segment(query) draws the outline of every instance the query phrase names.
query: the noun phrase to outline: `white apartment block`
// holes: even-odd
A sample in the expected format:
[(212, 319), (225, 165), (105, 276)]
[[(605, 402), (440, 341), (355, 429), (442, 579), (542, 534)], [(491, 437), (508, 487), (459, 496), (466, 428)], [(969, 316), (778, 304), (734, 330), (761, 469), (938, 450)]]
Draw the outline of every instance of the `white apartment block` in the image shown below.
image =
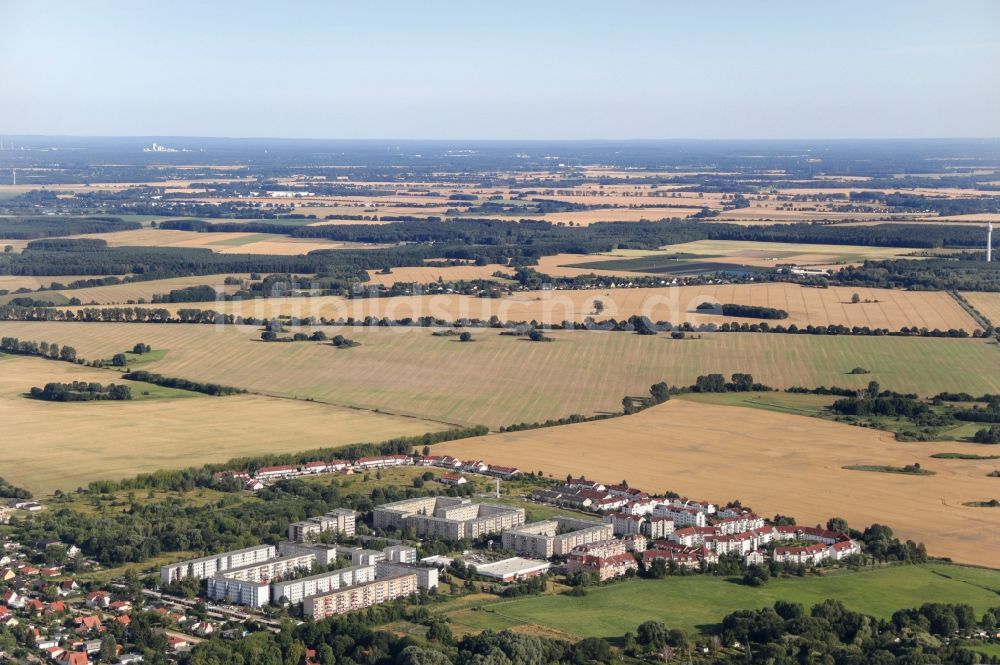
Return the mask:
[(381, 578), (396, 577), (402, 575), (415, 574), (417, 578), (417, 585), (419, 589), (428, 590), (437, 588), (439, 581), (439, 569), (435, 566), (422, 566), (406, 563), (393, 562), (388, 560), (376, 563), (376, 579)]
[(289, 525), (288, 530), (288, 540), (295, 542), (306, 542), (314, 540), (322, 533), (328, 532), (351, 536), (355, 535), (356, 512), (349, 509), (334, 509), (323, 515), (306, 519)]
[(388, 546), (382, 550), (385, 555), (385, 560), (390, 562), (412, 564), (417, 562), (417, 550), (413, 547), (402, 545)]
[(642, 533), (652, 540), (658, 540), (667, 538), (675, 531), (675, 523), (671, 518), (663, 516), (654, 516), (642, 524)]
[(355, 566), (287, 581), (275, 582), (271, 584), (271, 601), (276, 602), (286, 602), (296, 604), (303, 601), (305, 597), (333, 591), (341, 588), (373, 581), (376, 577), (376, 572), (374, 566)]
[(276, 557), (276, 548), (272, 545), (261, 545), (247, 548), (179, 562), (161, 567), (160, 574), (162, 583), (166, 584), (189, 577), (204, 579), (223, 571), (265, 561)]
[(604, 522), (611, 525), (615, 536), (624, 536), (642, 533), (643, 517), (639, 515), (634, 515), (622, 513), (611, 513), (603, 517)]
[(702, 527), (706, 526), (707, 522), (706, 513), (695, 508), (689, 507), (678, 507), (671, 505), (659, 505), (654, 508), (653, 513), (653, 517), (666, 517), (671, 519), (674, 523), (675, 527), (679, 528), (691, 526)]
[(266, 582), (261, 582), (228, 578), (220, 576), (207, 578), (207, 596), (215, 600), (257, 608), (265, 607), (271, 599), (270, 584)]

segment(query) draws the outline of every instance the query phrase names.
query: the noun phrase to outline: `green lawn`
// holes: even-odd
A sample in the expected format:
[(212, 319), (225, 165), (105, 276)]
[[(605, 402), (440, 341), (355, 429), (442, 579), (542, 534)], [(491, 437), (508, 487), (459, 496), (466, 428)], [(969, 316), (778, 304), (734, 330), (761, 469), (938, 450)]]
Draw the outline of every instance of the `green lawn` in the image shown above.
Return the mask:
[(136, 366), (159, 361), (163, 359), (167, 352), (167, 349), (155, 349), (140, 355), (130, 351), (125, 353), (126, 358), (129, 368), (133, 368)]
[(807, 608), (828, 598), (840, 599), (849, 609), (888, 619), (895, 610), (931, 602), (969, 603), (979, 613), (1000, 603), (1000, 571), (936, 564), (902, 566), (857, 572), (834, 573), (827, 576), (772, 580), (762, 587), (747, 587), (732, 579), (697, 575), (656, 580), (631, 580), (589, 590), (587, 596), (546, 595), (506, 601), (492, 601), (473, 608), (463, 608), (447, 613), (456, 627), (467, 631), (533, 626), (577, 636), (615, 637), (634, 630), (641, 622), (652, 619), (663, 621), (669, 626), (692, 631), (714, 627), (726, 614), (741, 608), (764, 608), (780, 599), (802, 603)]
[(826, 413), (825, 409), (838, 398), (834, 396), (776, 392), (766, 393), (692, 393), (679, 396), (679, 398), (697, 402), (734, 406), (742, 406), (797, 415), (801, 415), (818, 417)]
[(979, 645), (967, 647), (968, 650), (978, 652), (992, 657), (1000, 658), (1000, 644), (982, 644), (984, 645)]
[[(820, 417), (831, 420), (835, 419), (836, 414), (827, 409), (839, 397), (831, 395), (818, 395), (776, 392), (763, 393), (693, 393), (679, 396), (679, 398), (693, 401), (730, 406), (740, 406), (805, 416)], [(939, 440), (967, 440), (972, 438), (977, 431), (983, 427), (982, 423), (957, 421), (952, 425), (938, 429), (935, 436)], [(863, 419), (874, 424), (878, 429), (895, 433), (911, 431), (918, 429), (912, 422), (904, 418), (878, 417), (868, 417)], [(942, 406), (932, 406), (932, 411), (945, 412), (946, 408)]]
[(28, 298), (43, 302), (50, 302), (57, 306), (69, 304), (70, 298), (61, 293), (47, 290), (38, 292), (33, 291), (28, 293), (11, 293), (0, 296), (0, 305), (7, 304), (17, 298)]

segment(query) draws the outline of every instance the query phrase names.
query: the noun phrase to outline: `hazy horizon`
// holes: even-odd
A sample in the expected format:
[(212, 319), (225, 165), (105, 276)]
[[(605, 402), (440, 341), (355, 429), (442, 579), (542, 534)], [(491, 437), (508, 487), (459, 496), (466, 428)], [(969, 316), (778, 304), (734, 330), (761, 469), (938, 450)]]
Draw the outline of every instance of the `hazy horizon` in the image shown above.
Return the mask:
[(0, 17), (11, 29), (0, 44), (0, 59), (7, 67), (0, 121), (1, 135), (272, 138), (402, 140), (709, 140), (971, 138), (1000, 137), (1000, 4), (989, 0), (959, 0), (943, 11), (938, 2), (891, 0), (875, 4), (851, 0), (831, 7), (780, 0), (764, 3), (626, 1), (613, 6), (591, 1), (472, 6), (445, 0), (363, 6), (351, 3), (306, 2), (284, 9), (260, 1), (142, 5), (116, 0), (89, 5), (41, 0), (31, 4), (0, 0)]

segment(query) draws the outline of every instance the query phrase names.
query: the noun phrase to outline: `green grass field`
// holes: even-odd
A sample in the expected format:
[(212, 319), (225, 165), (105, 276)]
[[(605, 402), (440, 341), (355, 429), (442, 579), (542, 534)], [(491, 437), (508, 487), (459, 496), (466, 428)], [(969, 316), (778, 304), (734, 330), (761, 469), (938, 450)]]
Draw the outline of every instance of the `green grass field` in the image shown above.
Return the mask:
[(669, 626), (692, 631), (714, 627), (727, 614), (735, 610), (769, 607), (778, 599), (800, 603), (807, 608), (828, 598), (840, 599), (850, 609), (888, 619), (895, 610), (933, 602), (969, 603), (979, 613), (1000, 603), (1000, 571), (935, 564), (917, 566), (903, 566), (858, 572), (844, 572), (818, 577), (772, 579), (763, 587), (749, 587), (729, 578), (696, 575), (655, 580), (630, 580), (588, 590), (587, 596), (546, 595), (498, 602), (493, 601), (474, 608), (444, 609), (453, 624), (464, 631), (535, 626), (571, 636), (619, 637), (645, 620), (660, 620)]
[[(306, 399), (461, 424), (503, 425), (580, 414), (620, 411), (623, 396), (645, 394), (652, 383), (691, 384), (699, 374), (749, 372), (756, 380), (777, 387), (831, 385), (862, 387), (874, 378), (885, 388), (928, 395), (944, 390), (977, 394), (1000, 392), (1000, 346), (979, 340), (755, 334), (703, 334), (701, 339), (673, 340), (664, 335), (644, 336), (625, 333), (553, 332), (554, 343), (536, 344), (488, 330), (476, 330), (474, 344), (456, 344), (447, 338), (433, 337), (428, 329), (327, 328), (329, 336), (339, 331), (362, 344), (345, 352), (317, 343), (263, 344), (256, 328), (181, 325), (35, 322), (0, 322), (0, 334), (73, 345), (84, 358), (108, 358), (140, 341), (171, 353), (143, 367), (170, 376), (223, 383), (267, 394)], [(868, 375), (850, 375), (850, 369), (861, 364), (873, 371)]]
[[(680, 398), (692, 401), (730, 406), (739, 406), (791, 414), (825, 418), (831, 420), (836, 419), (836, 414), (827, 408), (838, 398), (838, 396), (775, 392), (763, 393), (693, 393), (680, 396)], [(971, 440), (975, 433), (983, 427), (983, 423), (956, 421), (955, 423), (936, 430), (935, 438), (942, 440)], [(918, 429), (912, 422), (904, 418), (877, 417), (864, 419), (875, 425), (879, 429), (895, 433), (911, 431)], [(932, 411), (941, 412), (948, 410), (943, 406), (932, 406)]]

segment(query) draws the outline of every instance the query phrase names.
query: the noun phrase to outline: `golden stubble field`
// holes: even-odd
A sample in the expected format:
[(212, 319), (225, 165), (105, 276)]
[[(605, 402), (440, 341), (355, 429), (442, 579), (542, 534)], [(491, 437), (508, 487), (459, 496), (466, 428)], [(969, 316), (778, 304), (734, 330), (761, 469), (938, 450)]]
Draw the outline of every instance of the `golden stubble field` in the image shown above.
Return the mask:
[[(870, 326), (894, 330), (914, 326), (935, 329), (964, 328), (969, 333), (977, 327), (971, 317), (945, 292), (914, 292), (884, 289), (833, 287), (825, 289), (810, 288), (788, 283), (760, 283), (687, 286), (679, 287), (541, 291), (518, 292), (499, 298), (481, 298), (456, 294), (349, 299), (337, 296), (254, 299), (241, 301), (167, 304), (166, 308), (172, 310), (195, 307), (251, 318), (271, 318), (284, 316), (325, 318), (330, 321), (371, 316), (398, 319), (432, 316), (449, 322), (463, 318), (489, 319), (495, 315), (502, 321), (536, 321), (545, 323), (582, 322), (588, 317), (599, 319), (625, 319), (634, 315), (644, 315), (655, 321), (698, 324), (735, 322), (760, 323), (759, 319), (697, 313), (696, 307), (705, 301), (771, 307), (787, 310), (788, 319), (767, 322), (771, 324)], [(850, 301), (856, 292), (863, 302), (855, 304)], [(603, 302), (604, 310), (597, 312), (595, 301)], [(401, 277), (396, 274), (381, 277)]]
[[(3, 456), (0, 462), (0, 475), (16, 485), (26, 487), (36, 493), (50, 493), (56, 489), (71, 490), (96, 479), (117, 479), (165, 468), (179, 468), (221, 461), (244, 455), (288, 452), (360, 442), (375, 442), (444, 428), (438, 423), (302, 401), (255, 395), (220, 397), (198, 396), (117, 402), (58, 403), (27, 399), (22, 395), (33, 386), (41, 386), (48, 382), (93, 381), (104, 383), (122, 382), (115, 372), (28, 357), (0, 356), (0, 415)], [(134, 392), (146, 384), (131, 383)]]
[[(155, 295), (165, 295), (174, 290), (201, 285), (208, 285), (220, 292), (234, 292), (238, 287), (234, 285), (225, 285), (225, 278), (230, 276), (248, 279), (250, 274), (231, 274), (205, 275), (172, 278), (160, 280), (140, 281), (114, 285), (75, 289), (67, 289), (41, 293), (34, 297), (45, 299), (50, 293), (62, 295), (66, 298), (77, 298), (85, 305), (94, 304), (122, 304), (144, 300), (149, 303)], [(81, 279), (79, 276), (72, 279)]]
[[(759, 381), (775, 387), (831, 385), (861, 387), (876, 379), (884, 388), (929, 395), (945, 390), (978, 394), (1000, 392), (1000, 347), (982, 340), (719, 333), (686, 340), (612, 332), (553, 332), (554, 342), (533, 342), (487, 330), (473, 330), (474, 342), (460, 343), (453, 337), (435, 337), (424, 328), (325, 328), (328, 335), (340, 333), (361, 343), (357, 348), (342, 349), (314, 342), (267, 343), (259, 341), (260, 332), (256, 327), (191, 324), (126, 324), (37, 322), (0, 322), (0, 335), (73, 345), (83, 358), (108, 358), (140, 341), (167, 352), (164, 358), (143, 367), (167, 375), (234, 385), (268, 395), (306, 399), (461, 425), (480, 424), (494, 427), (579, 414), (620, 411), (623, 396), (645, 394), (651, 384), (662, 381), (689, 386), (700, 374), (749, 372)], [(871, 375), (848, 374), (857, 365), (871, 370)]]
[(335, 249), (359, 245), (318, 239), (304, 239), (272, 234), (240, 232), (222, 233), (203, 233), (186, 231), (146, 228), (137, 230), (73, 236), (68, 236), (74, 238), (104, 239), (110, 247), (130, 246), (151, 247), (166, 247), (196, 249), (209, 249), (217, 253), (236, 254), (305, 255), (314, 250)]
[[(963, 563), (1000, 567), (1000, 509), (964, 507), (963, 502), (997, 497), (997, 480), (986, 475), (998, 466), (995, 461), (939, 460), (928, 457), (936, 452), (989, 452), (974, 444), (940, 443), (896, 443), (889, 434), (810, 418), (750, 409), (674, 400), (636, 415), (603, 421), (468, 439), (434, 446), (434, 454), (451, 454), (463, 459), (480, 459), (558, 478), (570, 473), (607, 482), (628, 481), (630, 485), (652, 492), (675, 491), (687, 496), (721, 502), (738, 499), (762, 515), (791, 514), (802, 525), (822, 524), (831, 516), (844, 517), (856, 529), (877, 522), (891, 526), (899, 537), (925, 542), (931, 555), (951, 557)], [(915, 462), (938, 473), (933, 476), (911, 476), (843, 470), (841, 466), (854, 464), (903, 465)]]
[(963, 292), (961, 295), (965, 297), (979, 312), (990, 320), (994, 326), (1000, 326), (1000, 293), (996, 292)]

